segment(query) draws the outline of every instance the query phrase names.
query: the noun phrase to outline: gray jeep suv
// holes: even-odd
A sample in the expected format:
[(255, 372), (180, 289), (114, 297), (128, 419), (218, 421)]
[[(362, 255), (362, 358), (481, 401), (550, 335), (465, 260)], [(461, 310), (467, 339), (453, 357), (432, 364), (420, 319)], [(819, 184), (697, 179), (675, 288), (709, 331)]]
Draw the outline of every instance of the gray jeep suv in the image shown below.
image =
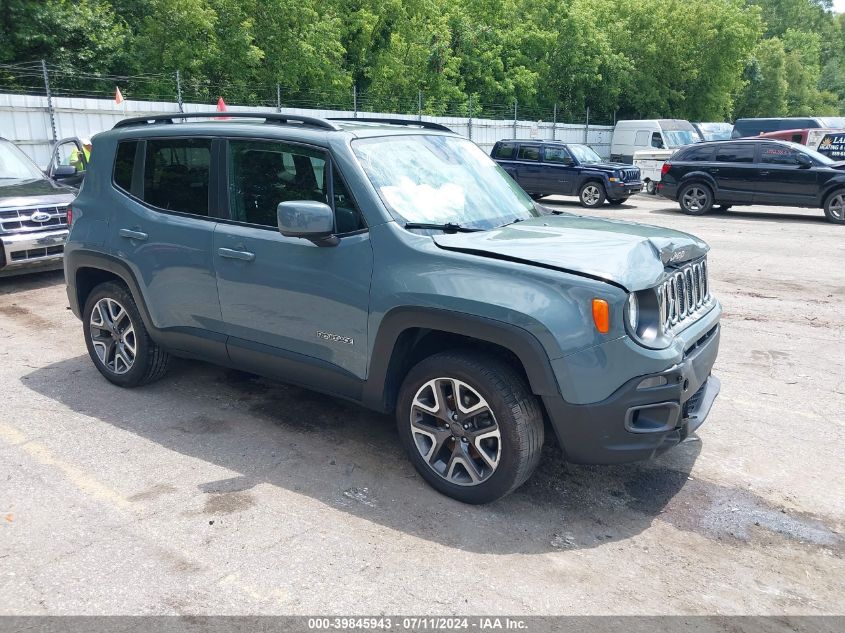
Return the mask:
[(703, 422), (720, 388), (711, 370), (718, 349), (720, 307), (709, 291), (706, 244), (693, 236), (661, 228), (550, 212), (534, 203), (502, 169), (471, 142), (436, 124), (228, 113), (229, 121), (178, 121), (215, 115), (166, 115), (124, 121), (96, 137), (85, 186), (73, 205), (65, 268), (70, 306), (80, 319), (92, 362), (111, 383), (133, 387), (162, 377), (171, 355), (197, 358), (279, 379), (396, 415), (399, 434), (419, 474), (438, 490), (467, 503), (490, 502), (521, 485), (536, 467), (547, 432), (554, 433), (568, 461), (606, 463), (645, 459), (679, 443)]

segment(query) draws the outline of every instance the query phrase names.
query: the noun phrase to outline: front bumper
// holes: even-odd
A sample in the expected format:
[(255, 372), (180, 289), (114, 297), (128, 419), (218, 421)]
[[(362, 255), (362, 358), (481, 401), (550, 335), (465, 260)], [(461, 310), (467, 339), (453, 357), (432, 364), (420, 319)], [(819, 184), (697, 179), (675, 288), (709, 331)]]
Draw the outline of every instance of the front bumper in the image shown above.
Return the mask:
[(661, 372), (637, 377), (628, 381), (602, 402), (583, 405), (571, 405), (561, 397), (543, 397), (547, 412), (568, 461), (579, 463), (618, 463), (648, 459), (678, 444), (704, 422), (720, 389), (720, 381), (710, 373), (719, 349), (720, 326), (716, 325), (688, 350), (681, 362)]
[(2, 257), (0, 257), (0, 273), (4, 273), (32, 268), (45, 268), (53, 265), (61, 267), (65, 242), (69, 232), (67, 228), (56, 230), (4, 234), (0, 235), (0, 248), (2, 248)]
[(628, 197), (640, 192), (643, 188), (643, 183), (640, 181), (630, 181), (628, 182), (610, 182), (608, 188), (608, 198), (615, 198)]

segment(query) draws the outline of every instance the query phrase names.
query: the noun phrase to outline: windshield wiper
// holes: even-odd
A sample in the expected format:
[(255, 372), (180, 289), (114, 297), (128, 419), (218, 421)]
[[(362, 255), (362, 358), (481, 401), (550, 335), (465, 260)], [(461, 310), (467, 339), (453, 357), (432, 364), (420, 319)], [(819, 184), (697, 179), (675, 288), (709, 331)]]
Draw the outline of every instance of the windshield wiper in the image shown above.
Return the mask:
[(483, 230), (481, 229), (461, 226), (460, 224), (449, 222), (441, 224), (435, 223), (428, 223), (408, 222), (404, 224), (404, 229), (427, 229), (440, 230), (446, 233), (471, 232), (477, 232)]
[(498, 226), (500, 227), (497, 228), (502, 228), (508, 226), (521, 222), (525, 219), (523, 218), (517, 218), (513, 220), (504, 224)]

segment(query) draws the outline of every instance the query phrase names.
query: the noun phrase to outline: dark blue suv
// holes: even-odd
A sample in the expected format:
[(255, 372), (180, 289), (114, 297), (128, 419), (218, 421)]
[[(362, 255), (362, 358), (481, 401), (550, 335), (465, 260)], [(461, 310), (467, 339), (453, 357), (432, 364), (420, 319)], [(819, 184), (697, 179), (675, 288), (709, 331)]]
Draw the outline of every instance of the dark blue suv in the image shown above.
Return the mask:
[(535, 199), (550, 195), (577, 195), (583, 207), (592, 208), (601, 206), (606, 200), (612, 204), (622, 204), (632, 195), (642, 190), (640, 169), (626, 164), (606, 162), (589, 146), (581, 144), (568, 144), (556, 141), (504, 140), (496, 143), (491, 154), (492, 158), (509, 173), (524, 190)]

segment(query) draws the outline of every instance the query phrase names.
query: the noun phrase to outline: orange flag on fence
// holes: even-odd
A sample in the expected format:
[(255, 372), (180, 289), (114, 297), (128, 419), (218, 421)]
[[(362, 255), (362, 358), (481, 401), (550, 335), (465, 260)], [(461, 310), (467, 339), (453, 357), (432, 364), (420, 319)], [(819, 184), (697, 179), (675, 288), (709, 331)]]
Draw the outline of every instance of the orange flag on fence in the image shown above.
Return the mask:
[(114, 97), (116, 104), (121, 104), (124, 100), (121, 92), (119, 88), (120, 87), (116, 87), (115, 93), (115, 97)]

